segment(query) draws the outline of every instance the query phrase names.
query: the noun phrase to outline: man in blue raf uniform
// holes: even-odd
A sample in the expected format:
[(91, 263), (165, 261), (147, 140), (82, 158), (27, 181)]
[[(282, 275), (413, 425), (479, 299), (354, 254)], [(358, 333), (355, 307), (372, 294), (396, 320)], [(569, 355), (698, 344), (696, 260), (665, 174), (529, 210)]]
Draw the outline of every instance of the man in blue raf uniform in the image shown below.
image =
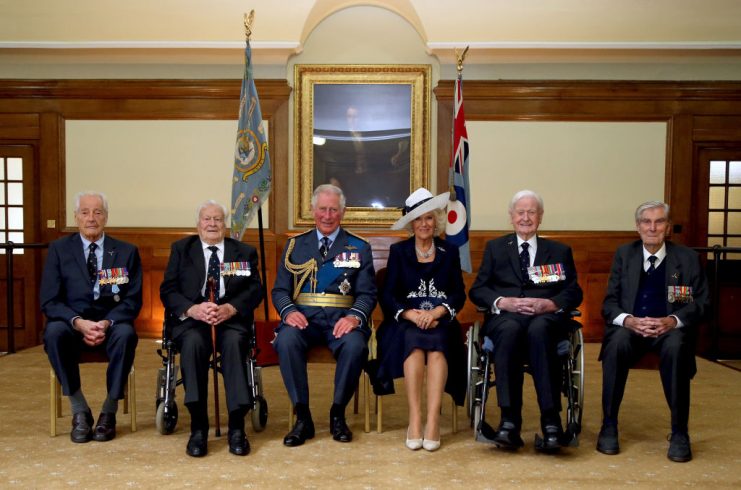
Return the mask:
[[(42, 277), (40, 296), (41, 308), (47, 319), (44, 335), (44, 346), (65, 395), (69, 397), (73, 416), (71, 438), (72, 442), (107, 441), (115, 438), (116, 416), (119, 399), (123, 398), (124, 388), (133, 363), (138, 340), (134, 327), (134, 321), (142, 307), (142, 275), (138, 251), (134, 245), (114, 239), (104, 233), (108, 215), (108, 202), (103, 194), (92, 192), (77, 194), (74, 213), (79, 232), (52, 242), (50, 246)], [(92, 413), (81, 390), (79, 359), (81, 351), (100, 350), (106, 353), (109, 360), (107, 371), (107, 395), (94, 430)]]
[(689, 462), (692, 457), (688, 432), (690, 396), (690, 380), (696, 372), (694, 352), (698, 325), (708, 307), (709, 299), (707, 282), (697, 254), (690, 248), (664, 240), (669, 226), (669, 205), (659, 201), (650, 201), (639, 206), (635, 212), (636, 227), (641, 240), (621, 246), (615, 254), (601, 313), (607, 325), (600, 357), (603, 370), (603, 424), (598, 437), (597, 450), (605, 454), (613, 455), (619, 452), (617, 421), (629, 369), (648, 350), (658, 351), (660, 358), (660, 375), (666, 399), (671, 411), (671, 436), (667, 457), (674, 462)]
[(560, 450), (563, 434), (560, 417), (561, 403), (561, 364), (557, 352), (557, 344), (566, 334), (568, 314), (582, 302), (582, 291), (578, 284), (572, 252), (568, 245), (536, 236), (544, 213), (543, 201), (539, 195), (524, 189), (514, 195), (509, 206), (509, 214), (515, 233), (487, 242), (481, 267), (470, 292), (470, 298), (478, 306), (489, 311), (482, 331), (494, 344), (493, 360), (496, 379), (497, 402), (501, 410), (501, 421), (496, 433), (489, 429), (491, 441), (500, 447), (511, 449), (521, 448), (523, 365), (527, 358), (532, 373), (541, 415), (542, 440), (536, 438), (536, 449), (551, 452)]
[(295, 409), (297, 419), (293, 428), (284, 438), (285, 446), (298, 446), (314, 436), (314, 425), (310, 411), (306, 353), (311, 346), (324, 344), (330, 348), (336, 360), (334, 399), (330, 411), (330, 431), (335, 441), (351, 442), (352, 434), (345, 421), (345, 408), (356, 389), (360, 375), (368, 354), (369, 321), (376, 302), (375, 276), (371, 246), (364, 240), (339, 227), (345, 210), (345, 199), (342, 189), (326, 183), (317, 187), (312, 196), (312, 211), (317, 228), (289, 240), (280, 265), (272, 292), (273, 302), (281, 318), (273, 345), (278, 354), (281, 372), (285, 385)]

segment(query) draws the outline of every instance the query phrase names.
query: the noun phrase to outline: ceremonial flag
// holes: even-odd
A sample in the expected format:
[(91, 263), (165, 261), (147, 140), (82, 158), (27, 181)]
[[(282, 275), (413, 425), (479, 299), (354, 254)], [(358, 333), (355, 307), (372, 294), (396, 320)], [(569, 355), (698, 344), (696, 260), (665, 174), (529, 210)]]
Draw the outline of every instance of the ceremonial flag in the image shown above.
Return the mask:
[(245, 58), (245, 66), (240, 98), (239, 118), (234, 159), (234, 166), (231, 205), (231, 237), (240, 241), (244, 232), (262, 204), (267, 199), (271, 186), (271, 171), (267, 140), (262, 121), (261, 110), (252, 72), (250, 39), (246, 41)]
[(452, 138), (452, 151), (449, 171), (450, 189), (450, 198), (447, 209), (446, 237), (448, 241), (459, 247), (461, 266), (464, 271), (472, 273), (469, 239), (470, 215), (469, 164), (469, 150), (463, 103), (462, 82), (462, 75), (460, 71), (455, 85), (454, 104), (454, 112)]

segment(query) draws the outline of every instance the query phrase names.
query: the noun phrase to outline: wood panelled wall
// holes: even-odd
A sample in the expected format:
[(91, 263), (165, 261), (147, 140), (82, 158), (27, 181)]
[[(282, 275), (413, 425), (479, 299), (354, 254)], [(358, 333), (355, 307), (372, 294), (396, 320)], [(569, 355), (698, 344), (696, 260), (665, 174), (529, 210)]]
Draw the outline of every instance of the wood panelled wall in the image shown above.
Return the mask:
[[(704, 245), (704, 234), (693, 211), (693, 199), (704, 194), (698, 187), (702, 176), (697, 175), (697, 155), (702, 149), (741, 144), (741, 83), (721, 82), (535, 81), (467, 81), (465, 85), (465, 107), (468, 120), (615, 121), (664, 121), (668, 123), (665, 199), (672, 205), (675, 228), (671, 239), (690, 245)], [(73, 230), (65, 228), (65, 171), (64, 126), (67, 119), (237, 119), (240, 80), (0, 80), (0, 144), (27, 144), (35, 148), (38, 172), (33, 177), (38, 194), (36, 227), (27, 231), (27, 240), (47, 242)], [(270, 203), (269, 229), (264, 233), (268, 289), (273, 285), (276, 267), (287, 238), (299, 231), (289, 229), (289, 173), (288, 106), (291, 89), (284, 80), (265, 80), (257, 82), (263, 116), (269, 123), (274, 185)], [(582, 319), (586, 340), (599, 340), (603, 334), (600, 309), (614, 249), (621, 243), (636, 238), (633, 232), (554, 232), (548, 235), (572, 246), (585, 297)], [(171, 243), (195, 230), (162, 228), (150, 229), (117, 228), (107, 230), (119, 238), (135, 243), (140, 248), (145, 272), (144, 306), (136, 327), (143, 336), (159, 336), (162, 314), (158, 293)], [(453, 81), (441, 81), (434, 91), (437, 108), (437, 191), (442, 191), (447, 181), (452, 115)], [(17, 341), (19, 347), (38, 344), (43, 323), (36, 307), (26, 307)], [(371, 239), (377, 268), (384, 266), (390, 245), (404, 236), (386, 231), (353, 229)], [(479, 265), (486, 241), (508, 230), (484, 230), (471, 233), (471, 247), (474, 266)], [(26, 291), (37, 290), (38, 272), (20, 276)], [(462, 313), (464, 322), (477, 318), (471, 304)], [(248, 231), (244, 240), (257, 246), (257, 231)], [(277, 317), (270, 304), (270, 320)], [(55, 220), (55, 226), (47, 228), (48, 220)], [(262, 307), (256, 315), (263, 320)], [(465, 278), (470, 286), (473, 274)]]

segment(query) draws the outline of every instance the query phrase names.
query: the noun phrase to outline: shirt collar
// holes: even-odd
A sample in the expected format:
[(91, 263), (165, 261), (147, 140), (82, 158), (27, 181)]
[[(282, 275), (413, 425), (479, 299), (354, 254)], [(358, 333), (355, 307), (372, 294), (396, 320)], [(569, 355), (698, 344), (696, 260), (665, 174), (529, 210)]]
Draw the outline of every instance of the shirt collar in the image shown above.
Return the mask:
[(529, 245), (530, 250), (535, 250), (537, 247), (537, 235), (533, 235), (530, 239), (526, 241), (522, 239), (519, 235), (516, 234), (518, 247), (518, 250), (520, 250), (523, 243), (527, 242)]
[(224, 242), (223, 240), (218, 243), (211, 245), (201, 240), (202, 248), (205, 251), (210, 251), (208, 247), (212, 246), (216, 246), (218, 249), (218, 251), (223, 253), (224, 249)]
[[(89, 247), (89, 246), (92, 242), (88, 240), (81, 234), (80, 233), (80, 237), (83, 244), (83, 249), (88, 251)], [(95, 242), (99, 249), (103, 250), (103, 245), (105, 237), (105, 234), (103, 233), (100, 238), (96, 241)]]
[[(332, 244), (335, 242), (340, 230), (339, 226), (336, 230), (329, 235), (326, 236), (330, 239), (330, 244)], [(316, 230), (317, 238), (320, 243), (321, 243), (321, 238), (325, 236), (317, 229)]]
[(648, 252), (644, 246), (642, 247), (643, 253), (643, 262), (646, 263), (651, 255), (657, 256), (657, 260), (654, 266), (657, 267), (663, 261), (666, 256), (666, 243), (664, 242), (661, 247), (656, 253), (652, 254)]

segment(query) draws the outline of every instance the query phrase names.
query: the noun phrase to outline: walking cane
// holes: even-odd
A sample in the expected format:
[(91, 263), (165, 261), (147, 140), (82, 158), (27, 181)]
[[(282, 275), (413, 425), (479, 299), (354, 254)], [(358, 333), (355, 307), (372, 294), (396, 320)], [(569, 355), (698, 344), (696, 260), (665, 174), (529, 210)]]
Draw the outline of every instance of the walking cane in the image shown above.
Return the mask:
[[(211, 329), (212, 349), (213, 347), (212, 356), (213, 379), (214, 389), (215, 423), (215, 435), (220, 438), (220, 426), (219, 403), (218, 381), (217, 358), (216, 333), (216, 326), (212, 324)], [(215, 279), (212, 277), (207, 280), (208, 300), (213, 303), (216, 303), (215, 293), (216, 287)]]

